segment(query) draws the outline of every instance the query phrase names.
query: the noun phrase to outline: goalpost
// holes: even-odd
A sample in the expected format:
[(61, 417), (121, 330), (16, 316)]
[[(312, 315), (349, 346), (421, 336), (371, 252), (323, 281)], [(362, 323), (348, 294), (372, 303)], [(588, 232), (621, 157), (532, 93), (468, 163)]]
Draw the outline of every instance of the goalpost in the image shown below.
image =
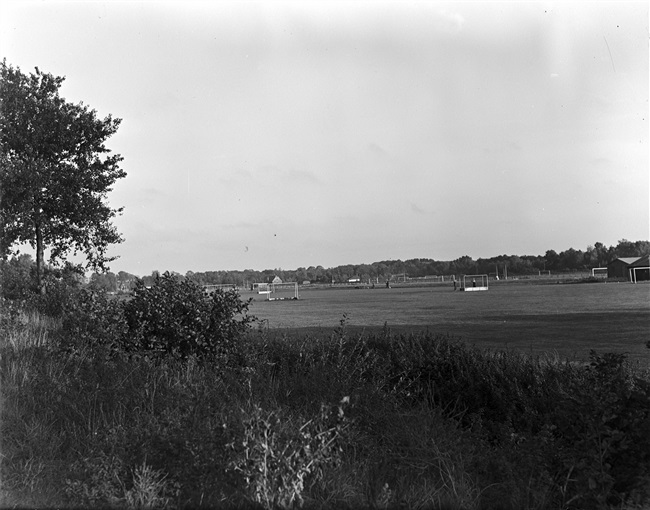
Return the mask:
[(298, 282), (287, 282), (285, 283), (272, 283), (268, 285), (268, 289), (267, 296), (269, 301), (284, 300), (299, 300)]
[(608, 274), (607, 269), (607, 267), (600, 267), (596, 268), (592, 268), (591, 272), (591, 276), (594, 277), (598, 277), (607, 278)]
[(416, 277), (407, 277), (407, 283), (441, 283), (445, 282), (445, 277), (442, 275), (426, 275), (428, 276)]
[(257, 291), (258, 294), (270, 294), (270, 284), (266, 283), (254, 283), (253, 285), (253, 289)]
[(638, 280), (637, 277), (637, 271), (645, 271), (646, 273), (650, 272), (650, 267), (634, 267), (630, 269), (630, 279), (631, 283), (635, 283), (636, 284)]
[(488, 274), (480, 274), (478, 275), (463, 275), (461, 280), (461, 284), (460, 291), (484, 291), (488, 290)]
[(204, 285), (203, 287), (205, 294), (209, 295), (213, 293), (217, 290), (222, 290), (226, 291), (231, 290), (238, 290), (237, 284), (210, 284), (208, 285)]

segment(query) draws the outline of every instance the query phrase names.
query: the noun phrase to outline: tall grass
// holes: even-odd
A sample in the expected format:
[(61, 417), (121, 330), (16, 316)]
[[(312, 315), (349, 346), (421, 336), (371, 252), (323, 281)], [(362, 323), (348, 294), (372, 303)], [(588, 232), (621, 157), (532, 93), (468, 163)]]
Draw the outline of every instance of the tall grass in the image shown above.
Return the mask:
[(453, 339), (424, 333), (397, 335), (388, 330), (370, 334), (348, 332), (345, 321), (331, 334), (319, 336), (279, 336), (267, 331), (254, 332), (242, 340), (242, 363), (233, 367), (191, 357), (183, 360), (132, 355), (109, 355), (87, 343), (74, 350), (58, 348), (62, 324), (36, 315), (22, 315), (3, 328), (1, 341), (2, 453), (2, 506), (150, 508), (372, 508), (475, 509), (639, 508), (650, 499), (650, 442), (643, 432), (650, 429), (650, 381), (647, 374), (634, 373), (622, 358), (594, 353), (591, 364), (584, 366), (547, 358), (478, 350)]

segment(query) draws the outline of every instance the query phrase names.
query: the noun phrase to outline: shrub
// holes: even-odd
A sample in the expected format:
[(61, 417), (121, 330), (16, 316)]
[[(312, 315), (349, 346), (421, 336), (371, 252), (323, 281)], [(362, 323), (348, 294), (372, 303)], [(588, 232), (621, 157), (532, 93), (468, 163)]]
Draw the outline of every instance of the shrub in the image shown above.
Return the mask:
[(151, 351), (184, 359), (192, 355), (230, 357), (238, 352), (239, 347), (236, 342), (248, 328), (254, 319), (247, 314), (250, 301), (243, 302), (236, 291), (217, 291), (207, 297), (199, 285), (187, 279), (180, 279), (167, 272), (161, 276), (157, 275), (150, 288), (145, 285), (143, 280), (137, 280), (132, 299), (125, 303), (124, 308), (126, 323), (128, 329), (123, 348), (133, 351)]
[(14, 302), (1, 297), (0, 298), (0, 334), (4, 337), (17, 330), (21, 329), (23, 325), (20, 319), (21, 313), (21, 308)]
[(15, 256), (8, 260), (0, 260), (0, 280), (2, 297), (12, 300), (22, 300), (35, 291), (35, 282), (33, 276), (34, 263), (29, 255), (24, 254), (17, 257)]
[(648, 501), (650, 493), (650, 383), (634, 375), (625, 362), (625, 355), (611, 353), (599, 354), (592, 350), (590, 364), (581, 377), (570, 380), (565, 397), (556, 402), (555, 410), (551, 418), (555, 425), (554, 433), (563, 454), (560, 458), (562, 465), (557, 468), (570, 483), (566, 483), (566, 496), (573, 505), (582, 508), (617, 506), (630, 501)]
[(42, 294), (36, 289), (32, 292), (25, 295), (25, 300), (28, 308), (37, 311), (42, 314), (53, 317), (61, 317), (66, 311), (69, 305), (70, 301), (81, 288), (80, 280), (84, 270), (67, 262), (62, 268), (46, 268), (44, 272), (43, 282), (45, 293)]
[(120, 351), (123, 338), (127, 331), (122, 304), (117, 301), (109, 298), (105, 293), (87, 289), (81, 289), (69, 297), (65, 309), (62, 314), (62, 331), (60, 337), (60, 345), (70, 352), (89, 347), (97, 354), (99, 350), (107, 350), (111, 352)]

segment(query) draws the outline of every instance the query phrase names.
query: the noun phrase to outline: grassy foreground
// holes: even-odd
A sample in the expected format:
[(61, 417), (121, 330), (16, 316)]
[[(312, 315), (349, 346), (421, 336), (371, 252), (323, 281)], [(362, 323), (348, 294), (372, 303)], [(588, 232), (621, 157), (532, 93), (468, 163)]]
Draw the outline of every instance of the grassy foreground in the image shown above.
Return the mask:
[(229, 508), (378, 508), (491, 509), (648, 508), (650, 493), (650, 375), (630, 367), (622, 355), (593, 353), (590, 363), (582, 365), (516, 353), (477, 350), (451, 338), (423, 333), (396, 334), (390, 331), (351, 333), (344, 322), (328, 335), (291, 337), (258, 330), (244, 337), (236, 362), (225, 364), (192, 358), (178, 359), (109, 354), (86, 343), (72, 350), (60, 348), (61, 322), (22, 313), (0, 327), (2, 507)]

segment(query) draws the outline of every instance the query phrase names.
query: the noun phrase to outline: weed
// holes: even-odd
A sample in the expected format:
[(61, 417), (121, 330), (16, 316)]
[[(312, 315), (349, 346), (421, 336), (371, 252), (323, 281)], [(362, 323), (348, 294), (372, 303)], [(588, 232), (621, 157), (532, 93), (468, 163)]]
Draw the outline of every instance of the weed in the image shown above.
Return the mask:
[(143, 461), (142, 465), (137, 466), (133, 473), (133, 487), (125, 492), (125, 501), (128, 508), (146, 510), (150, 509), (167, 508), (170, 498), (165, 495), (169, 492), (167, 485), (166, 476), (161, 471), (153, 469)]
[(98, 506), (118, 506), (124, 502), (125, 487), (123, 482), (126, 478), (126, 468), (123, 462), (119, 457), (100, 452), (97, 456), (81, 459), (74, 462), (70, 469), (72, 476), (65, 479), (65, 493), (71, 500), (83, 505)]
[(276, 412), (264, 412), (258, 405), (252, 408), (250, 417), (244, 421), (243, 441), (238, 445), (230, 445), (236, 451), (236, 457), (230, 467), (243, 476), (248, 498), (266, 509), (300, 507), (304, 504), (303, 493), (307, 483), (315, 483), (320, 480), (326, 467), (339, 463), (340, 447), (340, 437), (346, 427), (343, 405), (348, 404), (345, 399), (338, 408), (332, 409), (322, 405), (319, 415), (296, 428), (292, 420), (280, 415)]

